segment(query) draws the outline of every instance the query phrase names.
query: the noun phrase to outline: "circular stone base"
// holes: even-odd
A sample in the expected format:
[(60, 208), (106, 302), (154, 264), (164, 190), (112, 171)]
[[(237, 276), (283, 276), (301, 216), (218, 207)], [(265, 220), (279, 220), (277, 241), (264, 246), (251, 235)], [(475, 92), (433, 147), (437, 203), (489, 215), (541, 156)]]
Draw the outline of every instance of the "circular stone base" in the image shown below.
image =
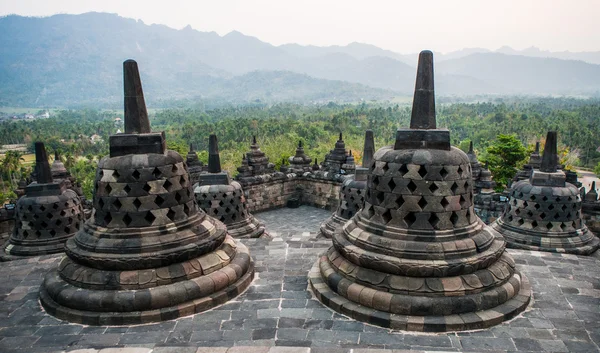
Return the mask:
[(525, 310), (530, 301), (531, 295), (531, 287), (526, 277), (518, 273), (514, 275), (520, 276), (521, 282), (520, 292), (511, 299), (489, 310), (484, 310), (470, 313), (439, 316), (419, 316), (392, 314), (388, 312), (378, 310), (359, 304), (339, 295), (330, 288), (326, 281), (322, 278), (319, 265), (321, 261), (327, 261), (327, 256), (321, 256), (310, 271), (308, 276), (310, 285), (317, 298), (325, 305), (337, 312), (348, 316), (354, 319), (375, 325), (396, 330), (418, 331), (425, 332), (443, 332), (481, 329), (496, 325), (504, 321), (509, 320)]
[(335, 231), (343, 226), (348, 220), (340, 217), (335, 213), (320, 225), (320, 232), (324, 237), (328, 238), (332, 238)]
[(227, 225), (227, 230), (228, 234), (237, 239), (242, 238), (251, 238), (268, 237), (268, 235), (265, 231), (265, 226), (253, 216), (249, 214), (249, 217), (239, 222), (232, 223)]
[(19, 258), (38, 256), (53, 254), (64, 252), (65, 242), (69, 239), (66, 238), (52, 244), (28, 245), (12, 244), (9, 239), (4, 246), (4, 253), (7, 255), (3, 258), (10, 259), (21, 259)]
[[(154, 287), (148, 289), (121, 291), (92, 291), (84, 289), (77, 289), (62, 279), (57, 271), (49, 272), (40, 289), (40, 301), (44, 309), (51, 315), (70, 322), (91, 325), (129, 325), (149, 323), (170, 320), (199, 313), (208, 310), (225, 303), (245, 291), (251, 283), (254, 277), (254, 263), (250, 260), (247, 271), (233, 283), (231, 281), (236, 271), (221, 269), (203, 277), (209, 277), (213, 279), (206, 278), (202, 283), (214, 283), (211, 287), (215, 288), (218, 282), (229, 281), (231, 284), (222, 286), (220, 290), (212, 291), (210, 287), (203, 288), (196, 283), (192, 283), (195, 279), (184, 280), (173, 284)], [(106, 296), (106, 300), (114, 306), (118, 301), (117, 296), (122, 293), (127, 292), (133, 297), (133, 301), (122, 300), (122, 311), (91, 311), (69, 308), (58, 303), (52, 298), (47, 289), (47, 281), (54, 289), (58, 282), (62, 289), (57, 294), (67, 290), (76, 289), (73, 300), (77, 302), (85, 302), (86, 298), (75, 297), (87, 294), (96, 298), (88, 298), (92, 302), (98, 302), (98, 296)], [(135, 311), (135, 306), (146, 307), (161, 307), (150, 310)], [(238, 243), (238, 250), (247, 254), (249, 250), (242, 244)], [(187, 296), (194, 299), (182, 301), (182, 296)], [(169, 302), (177, 302), (181, 304), (168, 306)]]

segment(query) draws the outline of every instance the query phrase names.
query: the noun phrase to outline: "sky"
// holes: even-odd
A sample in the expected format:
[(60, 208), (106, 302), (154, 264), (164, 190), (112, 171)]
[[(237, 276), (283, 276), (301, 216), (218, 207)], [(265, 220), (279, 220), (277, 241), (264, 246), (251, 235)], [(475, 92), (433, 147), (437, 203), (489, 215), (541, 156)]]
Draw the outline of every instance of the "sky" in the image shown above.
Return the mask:
[(0, 0), (0, 15), (15, 14), (27, 16), (48, 16), (59, 13), (78, 14), (92, 11), (115, 13), (128, 18), (140, 19), (147, 24), (157, 23), (180, 29), (188, 25), (199, 31), (215, 31), (221, 36), (235, 30), (275, 45), (290, 43), (321, 46), (344, 45), (353, 42), (366, 43), (401, 53), (413, 53), (425, 48), (444, 53), (465, 48), (485, 48), (494, 50), (505, 45), (518, 49), (534, 46), (543, 50), (558, 51), (600, 51), (600, 0), (395, 0), (365, 0), (201, 0), (192, 1), (170, 0), (104, 0), (100, 1), (78, 0)]

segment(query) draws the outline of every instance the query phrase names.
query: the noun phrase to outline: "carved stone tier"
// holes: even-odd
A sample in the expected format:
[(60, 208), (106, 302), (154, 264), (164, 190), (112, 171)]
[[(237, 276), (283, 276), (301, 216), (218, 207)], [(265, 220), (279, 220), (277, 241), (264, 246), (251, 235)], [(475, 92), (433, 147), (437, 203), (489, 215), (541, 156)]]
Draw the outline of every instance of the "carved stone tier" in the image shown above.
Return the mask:
[(256, 238), (265, 235), (265, 229), (264, 224), (257, 220), (253, 215), (248, 212), (245, 197), (241, 186), (238, 182), (234, 181), (227, 185), (207, 185), (197, 186), (194, 191), (197, 202), (200, 208), (212, 217), (217, 219), (222, 222), (227, 226), (228, 233), (235, 238)]
[(473, 206), (473, 185), (470, 162), (466, 154), (458, 149), (450, 146), (449, 131), (436, 128), (433, 88), (433, 60), (431, 52), (421, 52), (410, 129), (398, 130), (395, 145), (382, 148), (375, 153), (368, 179), (364, 207), (338, 230), (333, 233), (332, 240), (333, 245), (326, 254), (319, 259), (309, 274), (309, 281), (318, 299), (331, 308), (355, 319), (394, 329), (424, 331), (449, 331), (478, 329), (494, 325), (513, 317), (526, 308), (532, 294), (528, 281), (516, 270), (514, 261), (505, 250), (505, 242), (493, 229), (487, 226), (476, 216)]
[(204, 172), (206, 168), (205, 167), (202, 161), (200, 161), (197, 154), (194, 150), (192, 144), (190, 144), (190, 149), (187, 154), (186, 158), (186, 162), (188, 170), (190, 177), (191, 183), (194, 184), (198, 182), (200, 174)]
[(356, 172), (355, 177), (345, 180), (340, 191), (340, 201), (335, 213), (321, 224), (320, 229), (321, 234), (327, 238), (331, 238), (334, 232), (338, 229), (358, 212), (363, 207), (368, 169), (364, 168), (356, 168)]
[(334, 149), (330, 150), (330, 152), (326, 154), (323, 164), (322, 163), (323, 170), (334, 173), (347, 172), (344, 167), (344, 166), (350, 170), (354, 170), (354, 158), (349, 156), (345, 148), (345, 143), (343, 140), (342, 133), (340, 133), (338, 140), (335, 144)]
[(40, 290), (40, 300), (47, 312), (61, 319), (88, 325), (131, 325), (172, 319), (204, 311), (226, 302), (245, 290), (253, 279), (253, 263), (246, 247), (233, 241), (224, 224), (208, 216), (197, 207), (185, 162), (179, 154), (165, 149), (164, 133), (150, 132), (137, 65), (133, 60), (124, 62), (125, 100), (125, 133), (110, 136), (110, 155), (99, 161), (95, 181), (94, 204), (95, 214), (65, 246), (67, 257), (63, 258), (58, 269), (47, 274)]
[[(504, 236), (509, 247), (532, 250), (588, 255), (597, 250), (600, 241), (588, 229), (583, 221), (581, 212), (582, 202), (579, 190), (573, 185), (566, 182), (566, 177), (563, 171), (557, 170), (556, 141), (556, 133), (549, 131), (544, 152), (543, 160), (540, 170), (533, 170), (530, 180), (524, 180), (513, 184), (508, 204), (501, 218), (494, 223), (493, 227)], [(553, 154), (547, 158), (546, 153)]]
[(296, 173), (311, 172), (312, 170), (311, 163), (312, 159), (305, 154), (303, 146), (302, 141), (299, 141), (298, 147), (297, 147), (295, 155), (289, 158), (289, 167), (286, 169), (290, 172)]
[(269, 163), (269, 158), (260, 149), (255, 136), (254, 136), (250, 147), (250, 151), (243, 156), (242, 162), (242, 166), (238, 168), (238, 175), (236, 176), (236, 180), (242, 180), (251, 179), (257, 176), (267, 174), (271, 174), (275, 172), (273, 163)]

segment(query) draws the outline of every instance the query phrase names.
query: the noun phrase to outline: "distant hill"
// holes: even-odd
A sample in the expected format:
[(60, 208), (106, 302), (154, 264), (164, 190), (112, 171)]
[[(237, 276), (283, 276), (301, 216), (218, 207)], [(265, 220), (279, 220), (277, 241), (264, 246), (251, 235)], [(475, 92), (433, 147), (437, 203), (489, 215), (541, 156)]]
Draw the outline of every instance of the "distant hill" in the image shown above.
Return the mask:
[[(361, 99), (386, 99), (400, 95), (410, 95), (414, 89), (416, 54), (402, 55), (367, 44), (353, 43), (346, 46), (317, 47), (292, 44), (275, 46), (235, 31), (223, 36), (210, 32), (200, 32), (188, 27), (178, 30), (161, 25), (147, 25), (142, 22), (104, 13), (88, 13), (79, 15), (59, 15), (43, 18), (32, 18), (10, 15), (0, 19), (0, 106), (63, 106), (120, 104), (122, 94), (121, 63), (131, 57), (139, 62), (149, 105), (167, 101), (200, 97), (239, 103), (249, 100), (311, 102), (328, 101), (357, 101)], [(598, 95), (600, 91), (600, 66), (574, 61), (480, 52), (486, 49), (474, 48), (436, 56), (436, 89), (439, 95), (455, 96), (479, 94), (561, 94)]]

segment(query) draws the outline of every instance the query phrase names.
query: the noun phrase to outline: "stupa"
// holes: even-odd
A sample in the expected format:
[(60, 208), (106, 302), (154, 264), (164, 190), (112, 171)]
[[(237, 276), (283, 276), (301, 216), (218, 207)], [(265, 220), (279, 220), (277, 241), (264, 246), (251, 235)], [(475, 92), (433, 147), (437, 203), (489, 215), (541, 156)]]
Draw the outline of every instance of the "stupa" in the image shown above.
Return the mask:
[(300, 140), (297, 147), (295, 155), (289, 158), (289, 165), (288, 170), (294, 173), (299, 173), (308, 172), (312, 171), (311, 163), (312, 159), (305, 154), (302, 141)]
[(600, 202), (596, 188), (596, 183), (597, 182), (593, 181), (588, 192), (585, 192), (585, 188), (582, 188), (583, 192), (582, 213), (585, 223), (589, 230), (593, 232), (596, 236), (600, 236)]
[(345, 164), (347, 168), (353, 170), (354, 168), (354, 161), (353, 157), (350, 159), (345, 147), (345, 142), (344, 142), (342, 133), (340, 131), (338, 140), (335, 144), (334, 150), (333, 148), (330, 152), (326, 154), (322, 167), (323, 170), (334, 173), (346, 172), (347, 171), (343, 168)]
[(488, 168), (487, 163), (483, 167), (479, 161), (473, 147), (473, 143), (471, 140), (467, 155), (469, 159), (471, 167), (472, 174), (472, 178), (474, 182), (474, 193), (478, 194), (485, 190), (485, 192), (491, 192), (496, 184), (492, 179), (492, 175)]
[(203, 162), (199, 160), (198, 156), (194, 149), (193, 144), (190, 143), (188, 152), (186, 156), (186, 162), (190, 179), (192, 185), (198, 182), (200, 174), (204, 172), (205, 168)]
[(275, 172), (273, 163), (269, 163), (269, 158), (260, 149), (260, 147), (257, 142), (256, 136), (253, 136), (250, 151), (243, 156), (242, 162), (242, 166), (238, 168), (238, 175), (236, 176), (236, 180), (245, 181), (253, 181), (254, 177), (266, 174), (271, 174)]
[(151, 132), (136, 61), (124, 61), (125, 133), (110, 136), (110, 154), (99, 161), (95, 181), (94, 204), (95, 214), (65, 246), (66, 254), (57, 269), (47, 274), (40, 290), (41, 303), (48, 313), (66, 321), (90, 325), (128, 325), (168, 320), (204, 311), (226, 302), (243, 291), (253, 279), (253, 264), (247, 248), (228, 235), (225, 225), (198, 210), (184, 160), (178, 153), (166, 149), (165, 132)]
[(529, 162), (523, 166), (521, 170), (519, 170), (513, 179), (513, 181), (528, 180), (530, 177), (534, 169), (539, 169), (541, 165), (541, 161), (542, 159), (540, 153), (540, 142), (538, 141), (535, 145), (535, 150), (530, 156)]
[(344, 223), (351, 218), (363, 207), (365, 191), (367, 180), (368, 172), (371, 165), (374, 151), (374, 143), (372, 130), (367, 130), (365, 134), (364, 150), (363, 155), (363, 161), (361, 167), (355, 168), (355, 173), (353, 177), (344, 181), (339, 194), (340, 201), (336, 211), (326, 220), (320, 225), (320, 232), (324, 237), (331, 238), (334, 232), (341, 228)]
[(75, 191), (78, 196), (81, 197), (83, 196), (82, 187), (76, 183), (75, 179), (69, 172), (66, 168), (64, 164), (61, 160), (57, 151), (55, 151), (55, 158), (51, 166), (51, 173), (54, 180), (61, 179), (65, 181), (66, 187)]
[(333, 246), (317, 262), (309, 274), (309, 281), (318, 299), (334, 310), (358, 320), (394, 329), (422, 331), (444, 331), (467, 330), (491, 326), (513, 317), (526, 308), (532, 292), (527, 280), (516, 270), (514, 261), (506, 251), (504, 241), (474, 214), (472, 202), (473, 195), (469, 159), (465, 153), (450, 145), (449, 130), (436, 128), (433, 76), (433, 54), (429, 51), (420, 52), (410, 129), (398, 129), (394, 146), (383, 147), (374, 154), (374, 165), (370, 169), (364, 208), (343, 226), (342, 230), (334, 233), (332, 238)]
[(14, 231), (4, 247), (4, 251), (7, 255), (22, 256), (35, 256), (62, 252), (64, 248), (64, 243), (71, 237), (83, 226), (84, 220), (82, 205), (78, 195), (72, 190), (68, 188), (64, 179), (58, 180), (53, 179), (44, 144), (36, 141), (35, 146), (37, 180), (24, 188), (25, 194), (16, 202), (15, 223)]
[(539, 169), (534, 169), (529, 179), (520, 181), (512, 185), (509, 202), (501, 218), (494, 223), (493, 228), (504, 236), (509, 247), (522, 249), (587, 255), (595, 251), (599, 245), (599, 240), (588, 229), (582, 220), (581, 210), (582, 202), (578, 188), (566, 181), (565, 173), (558, 169), (557, 142), (557, 135), (556, 131), (550, 131), (547, 136), (541, 164)]
[(266, 234), (264, 224), (257, 220), (253, 215), (248, 212), (245, 195), (241, 185), (236, 181), (231, 181), (228, 174), (221, 169), (218, 147), (218, 143), (216, 135), (210, 135), (209, 142), (209, 156), (214, 156), (209, 161), (209, 173), (202, 174), (198, 184), (194, 187), (194, 191), (199, 207), (212, 217), (216, 218), (227, 226), (228, 233), (235, 238), (256, 238)]

